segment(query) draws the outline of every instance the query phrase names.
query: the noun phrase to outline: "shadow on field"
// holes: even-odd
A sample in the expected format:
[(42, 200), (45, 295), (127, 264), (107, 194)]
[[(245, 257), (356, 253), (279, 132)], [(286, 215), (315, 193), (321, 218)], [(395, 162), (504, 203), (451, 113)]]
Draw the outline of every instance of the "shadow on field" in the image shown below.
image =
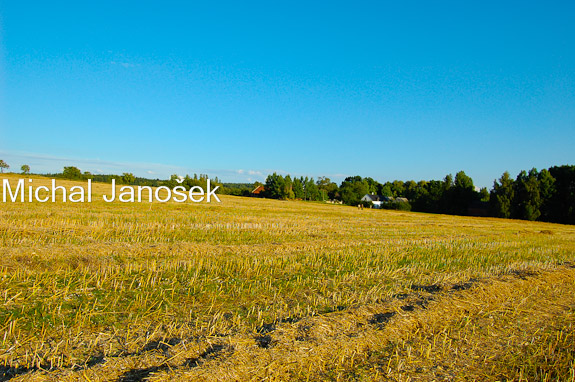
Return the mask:
[(156, 372), (160, 371), (169, 370), (169, 366), (166, 364), (162, 365), (139, 369), (133, 369), (128, 371), (119, 377), (117, 381), (120, 382), (137, 382), (142, 381), (150, 376), (150, 374)]
[[(170, 370), (181, 367), (188, 368), (193, 368), (201, 365), (205, 362), (209, 361), (218, 357), (222, 352), (227, 351), (232, 352), (233, 348), (232, 347), (220, 344), (213, 344), (197, 357), (191, 358), (186, 360), (181, 364), (176, 366), (165, 363), (160, 365), (137, 369), (132, 369), (121, 375), (117, 380), (117, 382), (138, 382), (143, 381), (149, 377), (153, 373)], [(149, 350), (156, 349), (162, 350), (163, 346), (161, 345), (167, 346), (167, 344), (160, 344), (155, 347), (150, 347)]]
[(182, 339), (176, 337), (168, 339), (167, 341), (158, 341), (160, 340), (150, 342), (143, 347), (139, 353), (146, 352), (154, 350), (160, 350), (166, 355), (172, 347), (182, 342)]
[(7, 381), (19, 375), (25, 374), (32, 371), (36, 371), (39, 369), (36, 367), (29, 368), (25, 367), (16, 367), (0, 366), (0, 381)]
[[(205, 344), (205, 350), (197, 356), (174, 361), (175, 348), (190, 341), (201, 343), (202, 339), (198, 337), (183, 338), (173, 337), (148, 342), (135, 352), (123, 352), (112, 354), (97, 353), (91, 356), (82, 364), (60, 368), (59, 371), (68, 370), (79, 372), (107, 362), (112, 358), (138, 357), (150, 352), (161, 352), (166, 359), (155, 365), (127, 370), (117, 378), (116, 382), (133, 382), (146, 381), (153, 373), (170, 372), (176, 369), (184, 370), (202, 367), (210, 361), (231, 357), (235, 353), (240, 354), (242, 351), (225, 342), (234, 335), (220, 335), (215, 344)], [(438, 294), (452, 295), (471, 288), (487, 279), (471, 279), (452, 284), (413, 284), (403, 293), (393, 294), (392, 299), (399, 303), (394, 310), (387, 311), (393, 303), (388, 300), (378, 300), (374, 307), (378, 310), (372, 310), (362, 316), (353, 316), (354, 308), (344, 321), (349, 324), (348, 318), (352, 317), (351, 328), (355, 322), (355, 331), (345, 335), (356, 336), (361, 330), (367, 330), (369, 326), (381, 331), (393, 320), (400, 319), (413, 311), (428, 309), (428, 304), (439, 298)], [(270, 323), (262, 324), (251, 337), (258, 348), (273, 352), (276, 345), (285, 343), (286, 339), (285, 329), (292, 330), (295, 347), (300, 342), (320, 342), (325, 334), (327, 337), (337, 335), (325, 331), (321, 316), (329, 317), (330, 323), (335, 319), (327, 314), (349, 310), (347, 306), (336, 306), (332, 311), (313, 317), (292, 317), (282, 318)], [(0, 382), (5, 381), (28, 374), (44, 373), (55, 370), (50, 363), (26, 367), (22, 366), (0, 366)], [(540, 272), (527, 269), (514, 269), (492, 278), (505, 281), (516, 278), (524, 280), (541, 274)], [(568, 262), (561, 264), (567, 268), (575, 268), (575, 264)]]
[(385, 312), (387, 313), (382, 313), (374, 314), (370, 320), (369, 321), (370, 324), (378, 326), (379, 328), (383, 328), (388, 321), (397, 313), (394, 312)]

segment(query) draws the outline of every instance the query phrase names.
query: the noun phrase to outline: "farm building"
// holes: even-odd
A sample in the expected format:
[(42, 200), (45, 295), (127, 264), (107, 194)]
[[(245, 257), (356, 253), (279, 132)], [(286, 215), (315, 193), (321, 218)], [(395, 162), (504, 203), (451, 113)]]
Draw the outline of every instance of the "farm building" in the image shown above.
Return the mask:
[(380, 208), (382, 204), (383, 203), (390, 202), (394, 200), (392, 197), (370, 194), (365, 194), (361, 199), (362, 202), (370, 202), (372, 203), (374, 208)]
[(259, 185), (251, 192), (251, 196), (258, 197), (262, 197), (265, 190), (264, 186), (263, 185)]

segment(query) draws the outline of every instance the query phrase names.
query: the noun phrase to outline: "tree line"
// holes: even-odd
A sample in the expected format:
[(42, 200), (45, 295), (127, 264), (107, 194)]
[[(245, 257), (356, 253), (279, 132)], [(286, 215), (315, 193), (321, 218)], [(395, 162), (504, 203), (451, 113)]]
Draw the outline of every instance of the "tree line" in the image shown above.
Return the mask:
[(563, 165), (541, 170), (532, 169), (528, 172), (522, 170), (514, 180), (507, 171), (499, 179), (494, 181), (494, 186), (490, 194), (490, 205), (492, 215), (497, 217), (554, 222), (568, 224), (575, 224), (575, 166)]
[(163, 185), (164, 180), (156, 179), (149, 179), (135, 176), (131, 173), (123, 173), (122, 175), (108, 174), (93, 174), (87, 171), (82, 172), (80, 169), (74, 166), (66, 166), (61, 173), (43, 174), (43, 175), (51, 178), (83, 181), (89, 179), (95, 182), (106, 183), (111, 183), (113, 179), (117, 185), (133, 185), (157, 187)]
[[(453, 177), (450, 173), (442, 180), (418, 181), (420, 182), (396, 180), (392, 182), (380, 183), (369, 177), (354, 176), (345, 178), (339, 186), (328, 178), (322, 176), (315, 182), (313, 178), (285, 176), (275, 173), (268, 175), (264, 184), (254, 183), (253, 188), (263, 184), (264, 190), (260, 196), (284, 200), (295, 199), (317, 201), (338, 200), (348, 205), (372, 204), (361, 200), (367, 194), (385, 196), (389, 200), (382, 204), (383, 208), (403, 209), (421, 212), (461, 215), (473, 215), (477, 214), (495, 217), (545, 221), (569, 224), (575, 224), (575, 166), (564, 165), (538, 171), (534, 168), (529, 171), (521, 171), (514, 180), (507, 171), (494, 182), (493, 188), (489, 192), (486, 188), (476, 189), (472, 179), (462, 170)], [(409, 202), (398, 202), (396, 198), (406, 198)]]
[(339, 200), (348, 205), (356, 205), (370, 202), (360, 200), (367, 194), (385, 196), (391, 198), (405, 198), (409, 200), (409, 209), (426, 212), (461, 214), (465, 214), (469, 205), (474, 201), (479, 201), (489, 197), (489, 193), (485, 188), (479, 192), (475, 191), (472, 179), (461, 170), (453, 179), (452, 175), (447, 175), (443, 181), (424, 181), (416, 182), (412, 180), (406, 182), (397, 180), (391, 182), (381, 183), (369, 177), (363, 178), (359, 175), (345, 178), (339, 186), (328, 178), (322, 176), (316, 181), (312, 178), (305, 177), (293, 178), (289, 175), (283, 176), (276, 173), (269, 175), (266, 179), (262, 196), (278, 199), (327, 200)]
[(296, 199), (312, 201), (326, 200), (336, 198), (338, 187), (336, 183), (331, 182), (329, 178), (321, 177), (316, 181), (312, 178), (305, 177), (293, 178), (289, 175), (283, 176), (276, 173), (267, 176), (262, 196), (278, 199)]
[[(478, 211), (493, 217), (533, 220), (570, 224), (575, 224), (575, 165), (553, 166), (539, 171), (534, 168), (528, 171), (521, 171), (514, 179), (507, 171), (494, 181), (493, 188), (489, 191), (485, 188), (477, 190), (471, 177), (460, 171), (453, 177), (450, 173), (441, 180), (419, 181), (397, 181), (381, 183), (369, 177), (353, 176), (345, 178), (339, 185), (326, 177), (313, 178), (285, 176), (275, 173), (268, 175), (264, 183), (223, 183), (216, 177), (212, 179), (206, 174), (181, 177), (174, 175), (165, 180), (137, 177), (130, 173), (119, 175), (86, 173), (73, 166), (65, 167), (61, 173), (44, 174), (49, 177), (75, 180), (92, 180), (98, 182), (111, 183), (113, 179), (119, 184), (159, 187), (166, 186), (171, 188), (180, 185), (188, 190), (192, 187), (199, 186), (205, 189), (209, 178), (213, 187), (220, 186), (218, 193), (245, 196), (251, 195), (251, 191), (258, 186), (264, 186), (261, 196), (283, 200), (295, 199), (313, 201), (340, 201), (346, 205), (372, 204), (361, 200), (367, 194), (383, 196), (390, 199), (382, 204), (383, 208), (401, 209), (422, 212), (462, 215), (477, 214)], [(30, 174), (30, 167), (24, 164), (21, 168), (23, 174)], [(11, 167), (0, 159), (0, 171)], [(399, 201), (398, 197), (408, 199)]]
[(123, 173), (122, 175), (106, 174), (93, 174), (87, 171), (83, 172), (76, 167), (73, 166), (63, 167), (62, 173), (48, 174), (44, 175), (53, 178), (58, 178), (72, 180), (86, 180), (90, 179), (95, 182), (110, 183), (114, 180), (117, 185), (128, 185), (156, 187), (165, 186), (173, 189), (175, 186), (183, 186), (187, 191), (196, 185), (205, 189), (207, 188), (207, 180), (210, 179), (212, 189), (217, 186), (223, 187), (221, 182), (217, 177), (213, 178), (209, 178), (207, 174), (194, 174), (193, 176), (187, 175), (181, 177), (175, 174), (171, 175), (169, 179), (165, 180), (157, 179), (151, 179), (135, 176), (131, 173)]
[[(176, 174), (171, 175), (169, 179), (165, 180), (144, 178), (135, 176), (131, 173), (124, 173), (120, 175), (92, 174), (88, 172), (82, 173), (77, 167), (64, 167), (62, 174), (53, 174), (51, 176), (74, 180), (84, 180), (91, 179), (96, 182), (111, 183), (112, 179), (118, 184), (155, 187), (164, 186), (168, 187), (172, 189), (177, 186), (181, 186), (188, 190), (195, 186), (199, 186), (203, 189), (207, 189), (207, 181), (209, 178), (207, 174), (194, 174), (193, 176), (187, 175), (181, 177)], [(220, 180), (217, 177), (209, 179), (212, 187), (221, 186)]]

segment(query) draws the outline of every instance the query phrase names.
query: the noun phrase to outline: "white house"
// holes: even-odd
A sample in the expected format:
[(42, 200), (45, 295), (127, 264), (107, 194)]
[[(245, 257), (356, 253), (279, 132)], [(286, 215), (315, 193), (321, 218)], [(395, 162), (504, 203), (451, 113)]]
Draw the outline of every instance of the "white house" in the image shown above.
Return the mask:
[(366, 202), (370, 202), (372, 203), (374, 208), (380, 208), (383, 203), (393, 201), (392, 197), (378, 195), (370, 194), (365, 194), (361, 199), (361, 201)]

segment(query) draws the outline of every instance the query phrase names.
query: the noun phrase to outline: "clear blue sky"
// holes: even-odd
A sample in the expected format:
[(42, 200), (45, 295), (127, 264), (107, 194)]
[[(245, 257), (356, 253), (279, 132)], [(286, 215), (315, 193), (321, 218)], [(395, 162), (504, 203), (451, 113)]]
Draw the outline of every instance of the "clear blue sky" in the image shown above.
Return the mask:
[(132, 172), (139, 176), (166, 177), (173, 173), (208, 173), (227, 181), (255, 181), (274, 171), (296, 175), (327, 176), (339, 182), (347, 175), (371, 176), (378, 181), (436, 179), (463, 169), (478, 185), (487, 187), (507, 169), (514, 177), (520, 170), (575, 163), (575, 1), (422, 1), (304, 2), (82, 1), (0, 1), (0, 157), (17, 169), (26, 162), (34, 172), (59, 171), (67, 164), (92, 172)]

